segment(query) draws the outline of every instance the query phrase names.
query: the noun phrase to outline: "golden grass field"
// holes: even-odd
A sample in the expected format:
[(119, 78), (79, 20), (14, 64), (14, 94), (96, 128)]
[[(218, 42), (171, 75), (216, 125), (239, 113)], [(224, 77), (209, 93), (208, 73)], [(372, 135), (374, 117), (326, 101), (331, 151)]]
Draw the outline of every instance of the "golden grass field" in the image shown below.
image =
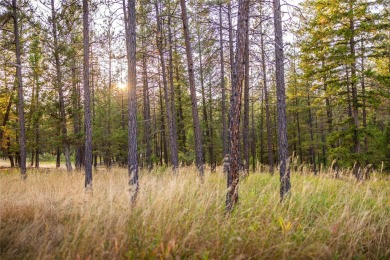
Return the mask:
[(114, 168), (109, 172), (101, 168), (94, 172), (93, 194), (84, 192), (84, 177), (82, 172), (67, 173), (57, 169), (29, 170), (27, 181), (22, 181), (17, 170), (4, 170), (0, 172), (0, 259), (173, 259), (377, 259), (390, 259), (390, 181), (380, 174), (373, 175), (370, 180), (358, 183), (351, 177), (333, 178), (327, 175), (316, 176), (292, 173), (292, 194), (283, 204), (279, 203), (279, 177), (263, 173), (251, 174), (240, 181), (240, 203), (230, 215), (226, 215), (224, 207), (226, 188), (226, 180), (220, 169), (214, 174), (207, 173), (202, 185), (193, 167), (180, 168), (178, 176), (172, 176), (170, 172), (156, 169), (149, 173), (140, 171), (140, 190), (136, 205), (132, 208), (129, 201), (127, 173), (126, 169)]

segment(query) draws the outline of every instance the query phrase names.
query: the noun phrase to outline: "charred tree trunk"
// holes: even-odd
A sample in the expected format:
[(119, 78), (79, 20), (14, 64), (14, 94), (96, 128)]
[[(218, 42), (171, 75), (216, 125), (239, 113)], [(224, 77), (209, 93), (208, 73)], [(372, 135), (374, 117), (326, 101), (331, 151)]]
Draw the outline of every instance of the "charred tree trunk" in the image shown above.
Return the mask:
[(239, 134), (240, 122), (242, 87), (245, 74), (245, 49), (249, 24), (249, 0), (242, 0), (239, 5), (238, 16), (236, 53), (233, 74), (233, 80), (230, 103), (229, 120), (230, 146), (230, 152), (229, 169), (227, 181), (228, 192), (226, 198), (226, 210), (230, 212), (238, 201), (239, 164), (239, 152), (240, 132)]

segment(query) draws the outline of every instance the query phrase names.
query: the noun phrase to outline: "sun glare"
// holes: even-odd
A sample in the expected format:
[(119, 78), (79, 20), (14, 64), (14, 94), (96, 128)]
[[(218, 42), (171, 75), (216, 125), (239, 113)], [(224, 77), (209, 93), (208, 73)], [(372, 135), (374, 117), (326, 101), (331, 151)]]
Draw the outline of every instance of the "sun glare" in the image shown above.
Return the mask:
[(123, 90), (124, 89), (128, 86), (127, 85), (125, 82), (120, 82), (116, 84), (118, 85), (117, 86), (118, 88)]

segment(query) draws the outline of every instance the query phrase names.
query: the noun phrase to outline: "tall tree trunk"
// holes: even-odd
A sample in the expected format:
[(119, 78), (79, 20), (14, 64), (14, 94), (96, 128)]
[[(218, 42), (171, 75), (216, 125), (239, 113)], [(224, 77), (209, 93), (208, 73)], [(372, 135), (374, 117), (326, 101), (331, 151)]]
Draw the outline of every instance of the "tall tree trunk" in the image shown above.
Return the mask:
[[(204, 76), (203, 70), (202, 55), (201, 43), (199, 27), (197, 29), (198, 42), (199, 62), (200, 79), (201, 87), (202, 104), (203, 120), (205, 124), (205, 137), (208, 148), (209, 147), (210, 141), (209, 122), (208, 118), (206, 101), (205, 97)], [(210, 165), (211, 163), (211, 159), (213, 151), (209, 149), (209, 153)], [(206, 159), (204, 155), (204, 159), (206, 162)]]
[(160, 142), (161, 143), (160, 148), (160, 163), (162, 166), (162, 159), (164, 159), (164, 164), (168, 166), (168, 152), (167, 148), (168, 146), (166, 138), (166, 133), (164, 112), (163, 97), (161, 85), (160, 78), (159, 79), (158, 85), (159, 89), (159, 93), (160, 111), (161, 131)]
[(111, 148), (111, 109), (111, 104), (112, 82), (112, 55), (113, 57), (112, 50), (112, 41), (111, 28), (112, 24), (110, 19), (109, 25), (108, 38), (108, 44), (109, 66), (109, 80), (108, 84), (107, 109), (107, 125), (106, 127), (107, 135), (105, 139), (107, 140), (106, 143), (104, 161), (107, 168), (110, 169), (112, 164), (111, 157), (112, 159)]
[(278, 149), (280, 164), (280, 180), (281, 184), (280, 191), (281, 201), (287, 194), (291, 190), (290, 176), (290, 171), (288, 163), (288, 149), (287, 128), (286, 105), (285, 87), (284, 70), (284, 57), (283, 42), (281, 10), (280, 0), (273, 0), (274, 18), (275, 46), (276, 85), (277, 93), (277, 105), (278, 137)]
[(248, 173), (249, 171), (249, 33), (247, 30), (245, 45), (245, 65), (244, 72), (245, 70), (244, 83), (245, 81), (244, 88), (244, 107), (243, 128), (243, 146), (244, 168), (244, 172)]
[(52, 24), (53, 22), (52, 30), (54, 42), (53, 45), (54, 49), (54, 53), (56, 73), (56, 83), (58, 91), (59, 98), (60, 112), (60, 121), (62, 136), (62, 140), (64, 147), (65, 164), (68, 172), (72, 171), (72, 167), (70, 157), (70, 145), (67, 134), (66, 117), (64, 99), (62, 80), (62, 73), (61, 69), (59, 53), (60, 47), (58, 43), (57, 26), (57, 18), (55, 9), (54, 4), (54, 0), (51, 0)]
[(195, 78), (194, 71), (193, 66), (194, 66), (192, 50), (190, 39), (186, 6), (185, 0), (180, 0), (183, 26), (185, 42), (187, 59), (188, 67), (189, 79), (191, 100), (192, 106), (192, 113), (194, 129), (195, 144), (196, 164), (200, 175), (203, 180), (203, 173), (204, 175), (203, 163), (202, 146), (201, 133), (199, 121), (197, 99), (196, 95)]
[(89, 70), (89, 15), (88, 0), (83, 0), (83, 47), (84, 51), (83, 70), (84, 96), (84, 109), (85, 131), (85, 190), (92, 190), (92, 135), (91, 112), (90, 101)]
[(259, 124), (260, 134), (260, 152), (259, 156), (261, 167), (261, 172), (263, 169), (264, 160), (263, 162), (264, 144), (264, 126), (263, 128), (264, 122), (264, 87), (262, 88), (260, 88), (261, 94), (261, 105), (260, 103), (261, 108)]
[(211, 172), (215, 172), (216, 170), (216, 162), (214, 152), (214, 144), (213, 139), (214, 141), (213, 118), (213, 114), (212, 112), (213, 108), (212, 89), (212, 85), (211, 78), (210, 78), (208, 102), (209, 106), (209, 140), (208, 145), (210, 158), (210, 162)]
[(18, 16), (17, 5), (16, 0), (12, 0), (12, 4), (14, 25), (15, 52), (16, 56), (16, 74), (18, 89), (18, 116), (20, 131), (19, 141), (20, 149), (20, 158), (19, 165), (20, 169), (21, 177), (24, 181), (27, 177), (26, 168), (26, 139), (25, 126), (24, 105), (23, 86), (21, 66), (21, 55), (19, 33)]
[(144, 46), (144, 51), (142, 55), (143, 78), (143, 107), (144, 129), (144, 141), (146, 145), (146, 161), (147, 167), (149, 171), (151, 170), (153, 166), (151, 158), (152, 153), (151, 148), (151, 137), (152, 139), (151, 125), (150, 106), (149, 91), (148, 79), (147, 68), (147, 60), (145, 52), (146, 52), (146, 47), (144, 44), (144, 39), (142, 42)]
[[(220, 82), (221, 86), (222, 96), (221, 104), (222, 116), (222, 131), (223, 153), (223, 157), (225, 157), (228, 153), (227, 127), (226, 116), (226, 96), (225, 77), (224, 56), (223, 34), (222, 31), (223, 24), (222, 15), (222, 3), (220, 3), (219, 10), (219, 37), (220, 49), (221, 77)], [(227, 172), (227, 168), (226, 170), (224, 166), (224, 172)]]
[[(179, 83), (177, 87), (178, 99), (178, 116), (179, 136), (179, 140), (180, 140), (183, 152), (185, 153), (187, 152), (186, 143), (186, 134), (185, 130), (184, 117), (182, 99), (182, 93), (181, 86)], [(179, 72), (179, 68), (177, 64), (175, 67), (175, 73), (176, 81), (178, 82), (180, 81)]]
[[(79, 95), (77, 78), (76, 69), (76, 64), (75, 57), (73, 57), (72, 79), (72, 95), (73, 117), (73, 124), (74, 134), (79, 137), (81, 130), (81, 122), (80, 124), (81, 117), (80, 119)], [(78, 141), (75, 147), (75, 166), (77, 170), (81, 170), (82, 164), (82, 146)], [(74, 41), (74, 39), (72, 39), (72, 44)]]
[(256, 135), (255, 130), (254, 111), (254, 103), (252, 99), (251, 110), (251, 132), (250, 130), (251, 146), (252, 164), (252, 171), (255, 172), (256, 170), (257, 159), (256, 156)]
[[(364, 42), (362, 38), (361, 41), (361, 52), (362, 50), (361, 59), (361, 78), (362, 98), (362, 121), (364, 130), (366, 130), (367, 126), (367, 120), (366, 101), (366, 96), (365, 77), (365, 68), (364, 51), (365, 53)], [(367, 153), (368, 149), (368, 139), (366, 134), (365, 133), (364, 140), (364, 152)]]
[(164, 89), (165, 107), (168, 121), (169, 137), (170, 144), (171, 160), (174, 174), (178, 166), (178, 151), (177, 146), (178, 148), (177, 140), (176, 123), (173, 117), (171, 101), (173, 102), (173, 100), (170, 100), (170, 92), (168, 88), (168, 84), (166, 76), (166, 71), (164, 53), (163, 48), (162, 27), (160, 21), (158, 5), (157, 1), (155, 1), (156, 16), (157, 22), (157, 34), (156, 39), (157, 45), (159, 52), (162, 72), (162, 76)]
[(239, 134), (240, 122), (242, 88), (245, 71), (245, 65), (244, 67), (246, 43), (249, 24), (249, 0), (243, 0), (239, 3), (238, 16), (236, 54), (235, 58), (232, 89), (231, 93), (229, 117), (230, 147), (230, 152), (229, 169), (227, 181), (228, 192), (226, 198), (226, 207), (227, 211), (231, 211), (238, 200), (239, 165), (239, 152), (240, 132)]
[(176, 139), (176, 146), (177, 154), (179, 149), (178, 140), (177, 119), (176, 114), (177, 116), (175, 101), (175, 88), (174, 84), (173, 67), (173, 42), (171, 28), (172, 23), (171, 2), (168, 2), (168, 20), (167, 24), (168, 30), (169, 58), (169, 74), (170, 96), (170, 100), (172, 112), (172, 130), (173, 134)]
[[(357, 177), (358, 181), (362, 177), (358, 174), (361, 162), (359, 156), (361, 147), (360, 146), (359, 136), (358, 131), (359, 131), (358, 110), (358, 106), (357, 81), (356, 69), (355, 40), (354, 38), (355, 34), (355, 27), (353, 18), (350, 18), (350, 27), (351, 35), (349, 40), (351, 59), (351, 80), (352, 102), (352, 109), (353, 127), (353, 131), (354, 153), (356, 154), (357, 160), (353, 170), (356, 177)], [(353, 3), (350, 3), (350, 9), (353, 13)]]
[(313, 126), (313, 122), (311, 105), (310, 96), (309, 92), (308, 91), (307, 98), (308, 112), (309, 116), (308, 120), (310, 135), (310, 149), (311, 159), (311, 163), (313, 167), (314, 172), (315, 176), (317, 174), (316, 161), (316, 156), (314, 146), (314, 141)]
[[(266, 63), (265, 56), (264, 34), (262, 27), (262, 21), (260, 24), (260, 29), (261, 33), (260, 37), (261, 45), (261, 60), (263, 75), (263, 80), (264, 96), (266, 120), (267, 136), (267, 149), (268, 157), (269, 171), (272, 175), (274, 172), (274, 157), (272, 141), (272, 125), (270, 116), (268, 91)], [(263, 16), (263, 14), (260, 15)]]
[[(127, 45), (128, 74), (128, 146), (128, 166), (129, 182), (131, 193), (131, 201), (134, 202), (137, 198), (139, 186), (138, 177), (138, 173), (137, 140), (137, 113), (136, 78), (136, 23), (135, 0), (128, 0), (127, 13), (128, 11), (127, 18), (125, 14), (126, 47)], [(125, 10), (125, 3), (124, 8)]]

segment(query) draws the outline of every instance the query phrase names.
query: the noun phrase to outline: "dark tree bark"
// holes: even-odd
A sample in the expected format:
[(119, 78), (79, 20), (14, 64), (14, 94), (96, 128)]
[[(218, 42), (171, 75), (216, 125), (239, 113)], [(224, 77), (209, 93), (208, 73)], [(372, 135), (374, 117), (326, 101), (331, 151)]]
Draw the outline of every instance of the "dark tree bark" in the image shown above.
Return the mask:
[(65, 164), (68, 172), (72, 171), (72, 167), (70, 157), (70, 144), (68, 139), (66, 123), (66, 117), (64, 99), (62, 79), (62, 74), (60, 62), (59, 51), (60, 47), (58, 43), (57, 26), (57, 18), (55, 9), (54, 4), (54, 0), (51, 0), (52, 24), (53, 22), (52, 30), (54, 42), (53, 44), (54, 50), (55, 65), (56, 73), (56, 86), (58, 90), (60, 110), (60, 121), (62, 137), (62, 140), (64, 147)]
[(168, 88), (168, 84), (166, 76), (166, 71), (164, 53), (163, 47), (162, 28), (160, 21), (159, 10), (157, 0), (155, 4), (157, 24), (157, 33), (156, 38), (157, 46), (159, 51), (162, 73), (162, 77), (163, 81), (164, 91), (165, 107), (168, 121), (169, 137), (170, 144), (171, 160), (174, 174), (178, 167), (178, 151), (177, 146), (178, 148), (177, 140), (176, 123), (173, 117), (172, 110), (172, 104), (173, 100), (170, 100), (170, 92)]
[(267, 75), (266, 64), (265, 55), (264, 34), (262, 27), (262, 23), (260, 23), (261, 39), (260, 37), (261, 45), (261, 61), (263, 74), (263, 78), (264, 98), (266, 119), (267, 137), (267, 147), (268, 157), (269, 171), (272, 175), (274, 172), (274, 157), (272, 141), (272, 125), (270, 115), (269, 104)]
[(255, 172), (256, 170), (257, 159), (256, 156), (256, 142), (257, 144), (255, 129), (254, 110), (254, 103), (252, 100), (251, 109), (251, 129), (250, 133), (251, 143), (251, 147), (252, 165), (252, 171)]
[(24, 104), (23, 87), (22, 74), (21, 55), (19, 33), (18, 16), (17, 5), (16, 0), (12, 0), (12, 4), (14, 27), (15, 53), (16, 55), (16, 74), (18, 90), (18, 116), (20, 132), (19, 134), (20, 156), (19, 165), (20, 169), (21, 177), (24, 181), (27, 177), (26, 168), (26, 138), (25, 127)]
[(278, 136), (278, 149), (280, 165), (280, 180), (281, 184), (280, 191), (281, 201), (289, 192), (291, 188), (290, 177), (290, 171), (288, 163), (288, 149), (287, 128), (286, 105), (285, 87), (284, 70), (284, 61), (283, 38), (282, 30), (281, 9), (280, 0), (273, 0), (274, 17), (275, 45), (276, 84), (277, 94), (277, 106)]
[[(366, 95), (365, 76), (365, 65), (364, 54), (365, 50), (364, 45), (364, 41), (365, 40), (361, 39), (361, 52), (362, 50), (361, 59), (361, 78), (362, 98), (362, 119), (363, 127), (366, 131), (367, 125), (367, 119), (366, 100)], [(368, 150), (368, 139), (366, 134), (364, 137), (364, 152), (366, 153)]]
[(89, 15), (88, 0), (83, 0), (83, 46), (84, 50), (83, 69), (84, 96), (84, 109), (85, 131), (85, 190), (92, 190), (92, 133), (91, 114), (90, 97), (89, 74)]
[(314, 146), (314, 139), (313, 126), (313, 122), (311, 105), (310, 96), (309, 92), (308, 91), (307, 98), (308, 112), (309, 116), (308, 120), (310, 136), (310, 149), (311, 159), (311, 163), (313, 167), (314, 172), (315, 176), (317, 174), (316, 161), (316, 156)]
[(245, 73), (244, 80), (245, 84), (244, 85), (244, 107), (243, 128), (243, 134), (242, 132), (243, 138), (243, 147), (244, 171), (247, 175), (249, 172), (249, 118), (249, 34), (248, 30), (246, 34), (245, 51), (245, 70), (244, 68)]
[(229, 169), (227, 181), (228, 192), (226, 198), (226, 210), (230, 212), (238, 201), (239, 164), (239, 152), (240, 132), (239, 134), (240, 122), (242, 88), (245, 71), (245, 54), (248, 26), (249, 28), (249, 0), (242, 0), (239, 5), (238, 14), (237, 37), (236, 53), (233, 74), (233, 81), (230, 101), (229, 122), (230, 144), (230, 152)]
[(185, 0), (180, 0), (183, 26), (185, 42), (187, 59), (188, 67), (189, 79), (191, 100), (192, 106), (192, 113), (194, 129), (195, 145), (196, 161), (196, 165), (200, 175), (203, 180), (203, 173), (204, 175), (203, 162), (202, 148), (201, 131), (199, 122), (198, 107), (197, 102), (195, 82), (195, 78), (193, 66), (194, 66), (192, 50), (190, 39), (187, 13)]
[[(127, 13), (127, 18), (125, 14), (126, 47), (127, 45), (128, 74), (128, 146), (128, 167), (129, 181), (131, 196), (131, 201), (134, 202), (137, 198), (139, 186), (138, 177), (138, 173), (137, 140), (137, 113), (136, 78), (136, 23), (135, 0), (128, 0)], [(124, 5), (124, 10), (126, 14), (125, 3)]]

